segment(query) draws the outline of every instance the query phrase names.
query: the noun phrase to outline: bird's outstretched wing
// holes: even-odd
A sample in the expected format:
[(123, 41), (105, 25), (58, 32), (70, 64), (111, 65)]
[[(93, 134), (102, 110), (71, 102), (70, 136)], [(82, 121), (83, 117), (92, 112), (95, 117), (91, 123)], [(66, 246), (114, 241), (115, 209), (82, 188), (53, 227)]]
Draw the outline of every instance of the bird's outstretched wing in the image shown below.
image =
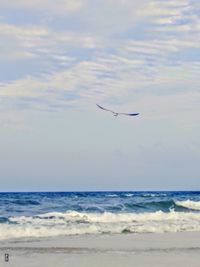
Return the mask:
[(105, 108), (97, 104), (96, 104), (99, 108), (103, 110), (108, 111), (114, 114), (118, 114), (117, 113), (111, 110)]
[(120, 116), (120, 114), (123, 115), (132, 116), (136, 116), (140, 114), (138, 113), (118, 113)]

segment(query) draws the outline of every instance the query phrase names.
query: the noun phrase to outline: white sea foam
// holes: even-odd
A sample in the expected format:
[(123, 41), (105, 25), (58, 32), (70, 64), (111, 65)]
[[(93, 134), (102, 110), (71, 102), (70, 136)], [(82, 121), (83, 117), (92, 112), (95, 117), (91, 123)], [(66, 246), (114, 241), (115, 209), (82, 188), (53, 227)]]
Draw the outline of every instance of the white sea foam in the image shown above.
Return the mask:
[(9, 218), (11, 224), (0, 224), (0, 239), (27, 237), (40, 237), (64, 235), (98, 234), (107, 233), (113, 234), (126, 232), (141, 233), (153, 232), (154, 233), (188, 231), (200, 231), (200, 213), (192, 212), (177, 212), (172, 210), (168, 213), (166, 213), (159, 211), (152, 213), (111, 213), (107, 212), (103, 213), (87, 213), (71, 211), (65, 212), (54, 212), (33, 216), (27, 216), (13, 217)]
[(128, 193), (124, 195), (127, 197), (131, 197), (135, 195), (132, 193)]
[(151, 194), (149, 193), (147, 194), (142, 195), (145, 197), (155, 197), (157, 195), (152, 193)]
[(108, 197), (114, 197), (114, 198), (119, 196), (116, 194), (109, 194)]
[(180, 206), (191, 209), (196, 210), (200, 210), (200, 201), (195, 201), (187, 200), (185, 201), (176, 201), (175, 203)]

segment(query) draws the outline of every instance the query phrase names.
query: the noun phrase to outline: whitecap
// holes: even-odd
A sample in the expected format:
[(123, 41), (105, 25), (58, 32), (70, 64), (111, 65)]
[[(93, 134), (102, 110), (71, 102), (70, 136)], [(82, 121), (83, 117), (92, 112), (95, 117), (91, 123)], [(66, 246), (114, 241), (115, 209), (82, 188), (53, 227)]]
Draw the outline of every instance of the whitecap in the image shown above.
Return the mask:
[(176, 205), (177, 205), (187, 208), (195, 210), (200, 210), (200, 201), (195, 201), (187, 200), (185, 201), (175, 201)]

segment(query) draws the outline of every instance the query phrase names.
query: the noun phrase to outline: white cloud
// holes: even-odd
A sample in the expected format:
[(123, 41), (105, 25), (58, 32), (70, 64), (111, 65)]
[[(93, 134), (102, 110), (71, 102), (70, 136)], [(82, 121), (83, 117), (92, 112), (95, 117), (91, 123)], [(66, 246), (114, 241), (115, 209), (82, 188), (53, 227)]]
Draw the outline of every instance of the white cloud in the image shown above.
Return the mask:
[[(86, 61), (81, 61), (66, 69), (62, 70), (40, 77), (27, 77), (1, 86), (0, 96), (16, 103), (23, 101), (27, 101), (27, 106), (37, 108), (48, 108), (48, 106), (55, 105), (62, 107), (63, 103), (71, 105), (94, 104), (97, 100), (103, 102), (109, 102), (113, 99), (117, 102), (129, 104), (132, 100), (137, 101), (146, 95), (156, 95), (166, 97), (166, 95), (175, 95), (184, 93), (193, 90), (194, 92), (198, 90), (200, 82), (199, 74), (200, 66), (197, 62), (178, 62), (173, 66), (167, 63), (167, 54), (159, 53), (159, 47), (160, 43), (154, 45), (158, 49), (151, 60), (155, 61), (149, 66), (144, 58), (149, 56), (145, 56), (140, 59), (133, 59), (138, 51), (129, 52), (125, 57), (124, 49), (120, 48), (122, 52), (118, 51), (119, 55), (110, 55), (104, 54), (96, 55), (93, 59)], [(145, 52), (145, 55), (148, 55), (148, 44), (143, 52), (143, 47), (139, 41), (138, 46), (141, 46), (141, 53)], [(169, 44), (166, 53), (174, 52), (174, 47), (170, 48)], [(134, 100), (134, 96), (139, 93), (139, 98)], [(153, 45), (152, 42), (149, 53), (151, 54)]]
[[(22, 59), (30, 59), (36, 57), (41, 60), (45, 57), (48, 61), (55, 59), (63, 64), (67, 63), (75, 57), (68, 54), (67, 47), (75, 48), (90, 49), (97, 49), (102, 47), (102, 41), (99, 37), (88, 34), (84, 34), (71, 32), (61, 31), (54, 31), (46, 27), (42, 26), (18, 26), (11, 24), (4, 23), (0, 23), (0, 33), (1, 37), (0, 52), (0, 59), (7, 61), (14, 61)], [(65, 48), (59, 48), (63, 46)]]
[(171, 1), (161, 1), (151, 1), (146, 9), (143, 10), (141, 14), (143, 16), (149, 18), (150, 23), (152, 23), (154, 27), (153, 28), (154, 31), (158, 30), (159, 32), (168, 33), (175, 34), (173, 35), (180, 34), (185, 34), (185, 33), (194, 35), (195, 31), (198, 35), (198, 27), (200, 19), (198, 13), (199, 15), (199, 7), (194, 3), (188, 0), (181, 1), (177, 0)]
[[(181, 1), (150, 1), (134, 2), (127, 0), (92, 2), (88, 0), (84, 2), (58, 1), (58, 8), (67, 3), (69, 8), (80, 11), (80, 19), (86, 29), (81, 33), (81, 27), (78, 31), (58, 29), (43, 25), (33, 26), (27, 25), (21, 26), (5, 23), (0, 23), (0, 32), (4, 44), (1, 50), (0, 58), (15, 61), (21, 58), (32, 59), (36, 56), (42, 67), (36, 74), (28, 70), (24, 76), (7, 83), (3, 83), (0, 96), (14, 102), (21, 101), (31, 97), (33, 101), (27, 101), (27, 106), (47, 107), (54, 104), (58, 106), (66, 102), (72, 104), (93, 102), (97, 100), (112, 102), (112, 99), (123, 104), (141, 98), (144, 94), (163, 95), (167, 92), (172, 95), (192, 89), (197, 90), (200, 82), (199, 75), (199, 66), (197, 60), (191, 59), (189, 62), (180, 57), (175, 57), (176, 53), (180, 53), (189, 48), (200, 48), (200, 35), (191, 34), (192, 25), (196, 25), (195, 33), (200, 25), (198, 17), (194, 16), (194, 12), (188, 0)], [(146, 28), (148, 21), (150, 33), (148, 39), (127, 34), (123, 37), (115, 36), (116, 33), (124, 33), (128, 30), (134, 28), (139, 22), (143, 24), (140, 29)], [(42, 8), (48, 2), (52, 8), (55, 2), (44, 0), (39, 6), (38, 1), (19, 1), (18, 7), (35, 8)], [(0, 4), (9, 7), (10, 3), (0, 2)], [(184, 23), (177, 24), (177, 20), (183, 20)], [(15, 8), (17, 1), (11, 2)]]
[(156, 16), (161, 17), (165, 16), (170, 17), (180, 17), (183, 13), (183, 12), (189, 8), (189, 4), (188, 0), (184, 0), (186, 1), (150, 1), (148, 4), (147, 8), (141, 11), (140, 13), (141, 15), (154, 17)]
[(44, 28), (43, 27), (29, 26), (18, 26), (2, 23), (0, 25), (1, 44), (0, 57), (1, 59), (12, 60), (27, 58), (31, 58), (35, 56), (33, 52), (28, 49), (31, 46), (33, 46), (33, 43), (37, 40), (43, 37), (48, 35), (48, 31)]

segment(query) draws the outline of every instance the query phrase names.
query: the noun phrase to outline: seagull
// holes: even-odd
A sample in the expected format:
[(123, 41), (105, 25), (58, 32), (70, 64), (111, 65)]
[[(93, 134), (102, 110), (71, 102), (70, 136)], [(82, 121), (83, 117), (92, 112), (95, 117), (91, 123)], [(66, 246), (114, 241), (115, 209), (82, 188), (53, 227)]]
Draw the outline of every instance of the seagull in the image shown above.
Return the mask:
[(100, 109), (113, 113), (113, 115), (117, 117), (119, 115), (136, 116), (140, 114), (138, 113), (121, 113), (110, 110), (103, 107), (97, 104), (96, 104)]

